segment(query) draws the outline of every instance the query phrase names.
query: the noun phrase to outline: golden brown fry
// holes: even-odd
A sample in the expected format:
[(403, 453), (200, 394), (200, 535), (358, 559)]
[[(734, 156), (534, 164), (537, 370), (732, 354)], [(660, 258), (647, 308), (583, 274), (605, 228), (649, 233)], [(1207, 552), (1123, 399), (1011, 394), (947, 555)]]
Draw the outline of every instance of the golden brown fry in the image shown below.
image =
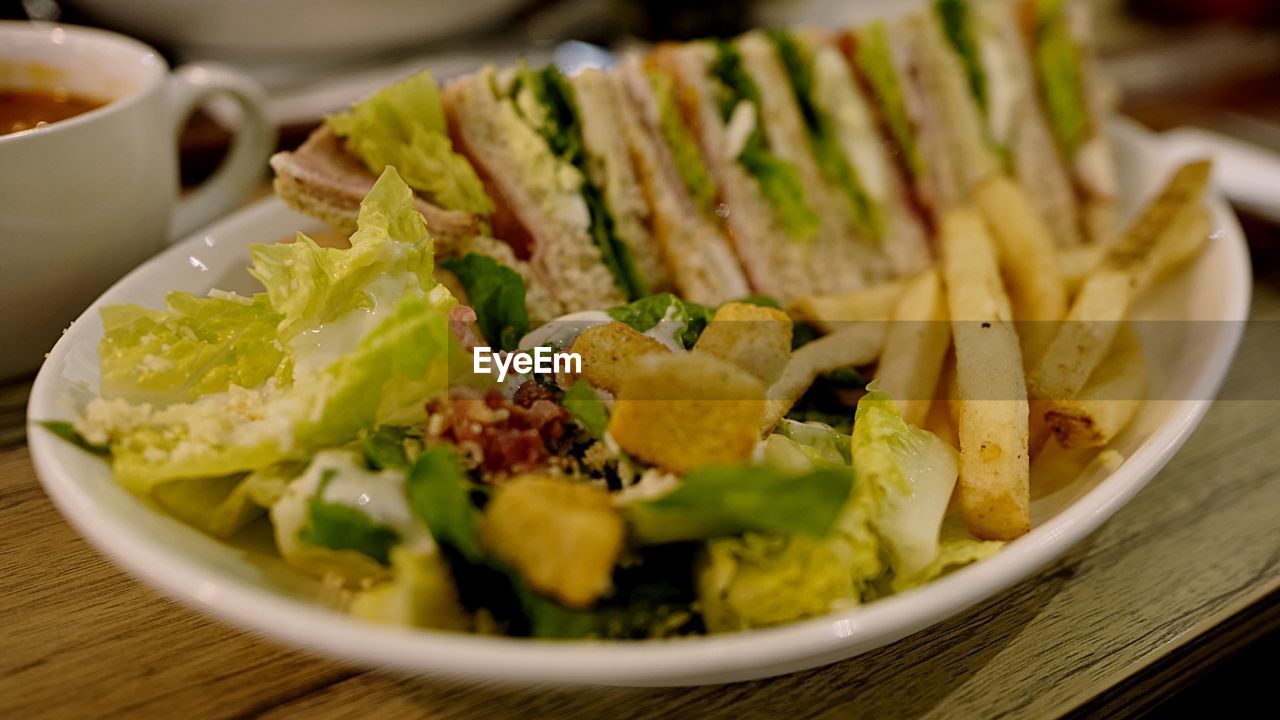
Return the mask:
[(641, 460), (679, 475), (706, 465), (744, 463), (749, 459), (759, 435), (760, 420), (764, 413), (765, 391), (763, 384), (753, 375), (733, 364), (704, 353), (648, 355), (634, 360), (617, 394), (608, 429), (610, 434), (623, 450)]
[(793, 353), (790, 361), (779, 379), (768, 388), (763, 421), (758, 428), (761, 434), (769, 433), (820, 375), (840, 369), (864, 365), (874, 362), (883, 347), (885, 332), (885, 322), (867, 322), (846, 325), (839, 331), (823, 337), (802, 346)]
[(1000, 278), (994, 244), (978, 211), (961, 207), (943, 215), (940, 230), (943, 266), (955, 346), (959, 401), (958, 433), (960, 445), (959, 505), (966, 524), (976, 536), (987, 539), (1013, 539), (1030, 530), (1028, 427), (1029, 414), (1018, 339), (1012, 323), (1012, 312)]
[(1207, 243), (1210, 235), (1212, 222), (1208, 210), (1201, 205), (1190, 205), (1180, 214), (1168, 232), (1168, 236), (1161, 244), (1161, 253), (1146, 275), (1139, 279), (1139, 290), (1148, 285), (1181, 269), (1195, 259)]
[(1058, 251), (1050, 231), (1021, 186), (1006, 176), (996, 176), (976, 188), (974, 195), (998, 248), (1000, 265), (1008, 282), (1008, 292), (1017, 320), (1054, 321), (1061, 319), (1066, 311), (1066, 300)]
[(994, 176), (974, 189), (974, 197), (996, 242), (1000, 264), (1015, 318), (1021, 324), (1019, 328), (1024, 361), (1028, 366), (1037, 359), (1052, 339), (1055, 325), (1067, 312), (1067, 297), (1056, 245), (1052, 233), (1020, 185), (1005, 176)]
[(950, 340), (950, 332), (945, 297), (936, 271), (927, 271), (911, 281), (899, 302), (885, 336), (884, 347), (876, 372), (877, 388), (886, 392), (895, 400), (905, 420), (914, 425), (922, 425), (933, 399)]
[(656, 340), (621, 322), (612, 322), (588, 328), (578, 335), (570, 350), (582, 357), (582, 374), (592, 386), (604, 389), (616, 394), (627, 375), (631, 363), (635, 358), (650, 354), (669, 354), (670, 350)]
[(1108, 352), (1120, 321), (1125, 317), (1135, 296), (1156, 277), (1185, 257), (1194, 243), (1193, 236), (1203, 228), (1198, 219), (1203, 217), (1200, 199), (1209, 178), (1210, 162), (1202, 161), (1186, 164), (1176, 172), (1162, 191), (1144, 210), (1138, 218), (1108, 250), (1104, 259), (1086, 278), (1067, 315), (1045, 352), (1028, 376), (1028, 390), (1036, 402), (1031, 447), (1038, 448), (1048, 427), (1039, 421), (1050, 404), (1075, 399)]
[(1105, 246), (1097, 244), (1083, 244), (1067, 248), (1060, 249), (1058, 256), (1060, 267), (1060, 271), (1068, 296), (1074, 296), (1079, 290), (1085, 279), (1104, 259), (1106, 252)]
[(1066, 448), (1099, 447), (1109, 443), (1132, 419), (1140, 408), (1147, 381), (1146, 366), (1140, 340), (1131, 327), (1125, 326), (1117, 334), (1110, 352), (1093, 374), (1079, 397), (1051, 403), (1045, 415), (1045, 420), (1054, 433), (1059, 444)]
[(795, 301), (789, 311), (797, 317), (812, 323), (825, 333), (836, 332), (844, 323), (868, 321), (883, 322), (890, 319), (907, 285), (905, 278), (841, 294), (808, 296)]
[(692, 349), (696, 353), (707, 353), (737, 365), (750, 372), (767, 385), (776, 381), (786, 366), (791, 356), (792, 323), (789, 317), (780, 310), (747, 303), (732, 302), (720, 306)]

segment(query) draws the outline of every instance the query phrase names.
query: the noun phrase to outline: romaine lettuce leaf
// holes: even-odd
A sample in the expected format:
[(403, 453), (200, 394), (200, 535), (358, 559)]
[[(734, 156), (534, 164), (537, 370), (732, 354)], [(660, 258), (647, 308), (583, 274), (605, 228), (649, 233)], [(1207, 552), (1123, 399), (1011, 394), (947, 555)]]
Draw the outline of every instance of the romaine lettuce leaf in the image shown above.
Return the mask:
[(523, 279), (515, 270), (500, 264), (491, 257), (470, 252), (462, 258), (446, 260), (441, 265), (456, 276), (466, 292), (468, 303), (475, 311), (481, 333), (491, 345), (509, 352), (518, 349), (519, 340), (528, 332), (530, 324), (526, 303), (526, 289)]
[(1091, 131), (1083, 80), (1080, 51), (1072, 36), (1060, 0), (1039, 0), (1035, 3), (1037, 14), (1034, 59), (1040, 87), (1049, 118), (1049, 123), (1062, 153), (1068, 158), (1074, 158), (1081, 145), (1087, 140)]
[(933, 9), (940, 23), (944, 35), (961, 60), (971, 92), (980, 110), (985, 114), (988, 108), (987, 81), (978, 46), (978, 38), (973, 26), (973, 20), (967, 0), (934, 0)]
[(716, 42), (717, 56), (710, 68), (710, 74), (719, 86), (719, 104), (723, 120), (727, 123), (741, 101), (751, 103), (755, 113), (754, 126), (737, 160), (756, 180), (762, 193), (774, 208), (788, 233), (794, 240), (807, 241), (814, 239), (819, 226), (819, 218), (808, 205), (799, 173), (792, 164), (780, 158), (769, 150), (763, 128), (763, 117), (759, 89), (744, 67), (739, 53), (731, 41)]
[(910, 425), (903, 420), (896, 406), (886, 393), (872, 390), (858, 404), (851, 440), (851, 452), (854, 470), (859, 482), (877, 489), (878, 509), (872, 518), (876, 529), (884, 538), (890, 552), (892, 568), (896, 576), (913, 577), (934, 562), (938, 555), (939, 531), (958, 475), (958, 462), (955, 450), (944, 441), (926, 430)]
[(809, 136), (814, 158), (828, 183), (839, 189), (849, 203), (855, 228), (863, 237), (875, 241), (882, 240), (884, 228), (879, 209), (863, 187), (856, 168), (849, 160), (842, 147), (833, 119), (821, 109), (816, 100), (812, 56), (790, 32), (783, 30), (769, 31), (769, 37), (788, 76)]
[(903, 155), (907, 168), (914, 177), (923, 175), (925, 164), (915, 139), (915, 129), (907, 109), (905, 95), (895, 66), (886, 28), (883, 22), (874, 22), (855, 31), (856, 45), (854, 55), (855, 65), (872, 90), (877, 102), (877, 106), (895, 142)]
[(463, 155), (454, 152), (448, 133), (438, 87), (429, 72), (425, 71), (387, 87), (353, 106), (350, 111), (326, 117), (326, 122), (338, 136), (346, 139), (347, 147), (361, 159), (372, 173), (381, 174), (386, 166), (395, 167), (408, 185), (421, 192), (432, 202), (440, 207), (484, 215), (492, 214), (494, 207), (473, 167)]
[(406, 479), (406, 492), (409, 504), (415, 514), (428, 528), (437, 542), (448, 545), (472, 563), (484, 563), (486, 555), (478, 540), (476, 510), (469, 500), (466, 478), (451, 449), (445, 446), (436, 446), (423, 452), (413, 464)]
[(789, 533), (821, 537), (831, 530), (850, 493), (853, 477), (847, 468), (820, 467), (799, 475), (782, 472), (767, 466), (701, 468), (686, 475), (674, 490), (657, 498), (627, 504), (625, 511), (633, 540), (644, 545), (728, 536), (750, 531)]
[(392, 578), (356, 593), (352, 599), (350, 609), (351, 615), (375, 622), (462, 631), (469, 627), (469, 619), (460, 605), (447, 563), (438, 552), (416, 553), (404, 546), (396, 546), (389, 551)]
[(330, 470), (323, 477), (314, 495), (309, 499), (307, 523), (299, 532), (299, 539), (308, 544), (339, 551), (352, 550), (363, 554), (386, 566), (390, 564), (390, 549), (402, 540), (395, 529), (377, 522), (357, 507), (325, 500), (323, 494), (336, 471)]
[(272, 308), (283, 317), (278, 328), (279, 338), (286, 343), (302, 331), (314, 330), (358, 309), (374, 314), (415, 285), (423, 291), (433, 287), (433, 245), (422, 217), (415, 208), (412, 193), (393, 168), (387, 169), (362, 201), (355, 233), (350, 237), (350, 249), (322, 247), (301, 233), (293, 243), (257, 244), (250, 247), (253, 263), (250, 271), (264, 286)]
[(591, 436), (597, 439), (604, 439), (609, 422), (609, 412), (595, 391), (585, 379), (580, 379), (565, 391), (561, 402), (563, 406), (573, 417), (577, 424), (586, 429)]
[(676, 335), (685, 349), (691, 349), (713, 315), (713, 311), (702, 305), (684, 301), (670, 293), (660, 293), (639, 299), (629, 304), (608, 309), (607, 313), (615, 320), (622, 322), (643, 333), (655, 328), (661, 322), (680, 323), (684, 326)]
[(931, 563), (913, 576), (896, 576), (892, 579), (891, 588), (892, 592), (901, 592), (927, 583), (953, 569), (985, 559), (995, 554), (1007, 544), (1002, 541), (981, 540), (973, 536), (958, 516), (951, 516), (944, 521), (941, 529), (937, 555)]
[(272, 308), (265, 294), (249, 298), (228, 294), (202, 298), (178, 291), (167, 295), (164, 310), (152, 310), (131, 304), (106, 306), (101, 311), (105, 333), (99, 345), (102, 397), (159, 405), (189, 401), (206, 394), (223, 391), (233, 384), (243, 387), (255, 387), (281, 372), (286, 355), (276, 341), (276, 327), (282, 319)]
[[(282, 461), (304, 460), (319, 449), (354, 441), (361, 432), (385, 424), (412, 424), (425, 419), (425, 401), (443, 389), (447, 375), (448, 328), (445, 311), (456, 301), (431, 278), (431, 246), (421, 217), (412, 207), (412, 193), (389, 167), (364, 202), (350, 251), (320, 248), (310, 243), (255, 249), (255, 272), (269, 288), (248, 307), (269, 303), (273, 314), (256, 309), (241, 318), (263, 336), (270, 321), (276, 321), (276, 336), (261, 340), (282, 356), (281, 367), (292, 365), (292, 385), (274, 376), (247, 388), (235, 382), (187, 402), (158, 407), (113, 398), (91, 401), (76, 428), (93, 445), (110, 445), (116, 479), (139, 492), (148, 492), (160, 483), (187, 478), (218, 477), (258, 470)], [(236, 337), (226, 314), (205, 316), (198, 311), (216, 305), (192, 301), (197, 310), (163, 319), (180, 337)], [(209, 353), (205, 376), (239, 377), (236, 352)], [(121, 340), (114, 348), (122, 357), (141, 352)], [(226, 298), (213, 298), (239, 312), (246, 306)], [(130, 336), (141, 346), (155, 341), (137, 333)], [(196, 316), (213, 326), (206, 332), (205, 323), (183, 323)]]
[(685, 125), (676, 97), (672, 77), (660, 71), (649, 71), (648, 78), (658, 106), (660, 130), (672, 154), (677, 171), (696, 206), (709, 216), (714, 213), (717, 194), (717, 189), (696, 143)]

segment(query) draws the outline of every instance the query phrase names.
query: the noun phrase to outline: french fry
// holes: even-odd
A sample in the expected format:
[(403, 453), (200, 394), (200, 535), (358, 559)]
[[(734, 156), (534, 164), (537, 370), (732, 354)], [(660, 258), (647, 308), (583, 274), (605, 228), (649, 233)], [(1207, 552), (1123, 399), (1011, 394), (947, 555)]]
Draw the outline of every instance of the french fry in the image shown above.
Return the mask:
[(845, 326), (841, 330), (808, 343), (795, 351), (782, 374), (769, 388), (766, 394), (764, 419), (759, 428), (762, 435), (770, 432), (820, 375), (847, 367), (865, 365), (875, 361), (880, 354), (885, 339), (885, 322), (864, 322)]
[(1045, 415), (1045, 420), (1056, 436), (1058, 444), (1066, 448), (1099, 447), (1107, 444), (1130, 422), (1140, 408), (1147, 381), (1146, 367), (1140, 340), (1132, 328), (1126, 325), (1117, 334), (1110, 351), (1089, 380), (1079, 397), (1051, 403)]
[(1079, 290), (1085, 279), (1104, 259), (1106, 252), (1106, 247), (1099, 244), (1084, 244), (1060, 249), (1058, 253), (1060, 272), (1068, 296), (1074, 296)]
[(941, 254), (956, 353), (957, 385), (959, 396), (958, 433), (960, 445), (958, 500), (964, 521), (976, 536), (986, 539), (1014, 539), (1030, 529), (1028, 427), (1029, 413), (1018, 338), (1012, 323), (1012, 310), (1002, 285), (993, 242), (978, 211), (962, 207), (944, 214), (940, 226)]
[(1055, 402), (1076, 397), (1108, 351), (1120, 320), (1124, 318), (1136, 294), (1167, 268), (1171, 267), (1188, 252), (1187, 226), (1198, 232), (1197, 219), (1203, 211), (1198, 203), (1209, 178), (1210, 164), (1206, 161), (1188, 163), (1177, 171), (1161, 193), (1149, 204), (1140, 216), (1109, 249), (1102, 263), (1086, 278), (1067, 315), (1046, 351), (1028, 377), (1028, 390), (1035, 400)]
[(867, 321), (884, 322), (890, 319), (907, 285), (907, 280), (901, 279), (840, 294), (807, 296), (794, 302), (790, 309), (790, 313), (813, 324), (825, 333), (836, 332), (843, 323)]
[(939, 377), (950, 341), (946, 300), (936, 271), (927, 271), (910, 282), (901, 298), (888, 327), (875, 379), (878, 387), (894, 398), (905, 421), (918, 426), (922, 424), (932, 403)]
[(1035, 361), (1052, 338), (1055, 324), (1066, 314), (1067, 298), (1056, 246), (1051, 232), (1021, 186), (1006, 176), (997, 175), (974, 189), (974, 198), (985, 219), (998, 248), (999, 263), (1003, 272), (1015, 319), (1020, 322), (1020, 338), (1024, 361), (1029, 365)]
[(1004, 272), (1015, 319), (1054, 322), (1066, 314), (1066, 292), (1053, 235), (1021, 185), (1004, 176), (995, 176), (974, 189), (974, 197), (1000, 252), (1000, 266)]
[(1201, 206), (1193, 205), (1178, 217), (1170, 231), (1162, 252), (1148, 274), (1140, 280), (1145, 286), (1176, 272), (1195, 259), (1207, 243), (1210, 235), (1212, 222), (1208, 210)]

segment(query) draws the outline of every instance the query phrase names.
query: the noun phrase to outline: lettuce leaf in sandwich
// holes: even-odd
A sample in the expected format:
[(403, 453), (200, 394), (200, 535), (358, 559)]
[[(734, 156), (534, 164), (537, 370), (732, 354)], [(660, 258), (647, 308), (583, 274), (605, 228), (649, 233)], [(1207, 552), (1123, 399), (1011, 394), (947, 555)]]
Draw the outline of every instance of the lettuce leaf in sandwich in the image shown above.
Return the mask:
[(723, 121), (732, 129), (739, 113), (749, 113), (749, 131), (735, 159), (755, 178), (763, 195), (775, 209), (791, 237), (800, 241), (808, 241), (814, 238), (819, 227), (819, 219), (807, 203), (800, 176), (796, 168), (770, 151), (764, 131), (760, 92), (755, 82), (745, 70), (740, 53), (730, 41), (716, 42), (716, 57), (710, 68), (710, 74), (718, 89), (718, 104)]
[(613, 276), (616, 286), (631, 300), (646, 296), (649, 291), (634, 262), (628, 245), (616, 232), (613, 218), (601, 188), (592, 181), (588, 172), (589, 155), (583, 141), (581, 126), (575, 104), (575, 95), (569, 82), (554, 65), (533, 71), (523, 64), (517, 71), (511, 94), (524, 117), (543, 137), (554, 154), (577, 169), (582, 175), (581, 193), (590, 215), (590, 234), (600, 252), (602, 261)]
[(1034, 63), (1050, 125), (1061, 152), (1068, 158), (1073, 158), (1092, 133), (1085, 94), (1081, 52), (1072, 35), (1061, 0), (1035, 0)]
[(441, 208), (463, 211), (483, 216), (492, 215), (494, 207), (474, 169), (466, 158), (453, 150), (437, 85), (429, 72), (425, 71), (385, 88), (355, 105), (348, 111), (326, 117), (325, 121), (337, 136), (345, 139), (347, 148), (359, 157), (371, 172), (379, 175), (387, 165), (396, 168), (404, 182)]
[(884, 222), (879, 207), (868, 194), (860, 179), (858, 171), (850, 161), (841, 146), (834, 118), (823, 111), (816, 96), (812, 53), (792, 34), (783, 30), (769, 31), (769, 37), (788, 76), (809, 136), (815, 159), (827, 182), (838, 188), (850, 204), (855, 228), (863, 237), (878, 241), (884, 237)]
[(875, 22), (854, 30), (852, 36), (854, 42), (853, 59), (855, 67), (875, 98), (877, 107), (896, 145), (911, 176), (920, 177), (924, 174), (925, 163), (916, 141), (914, 124), (907, 109), (903, 80), (899, 76), (893, 61), (893, 54), (887, 29), (883, 22)]

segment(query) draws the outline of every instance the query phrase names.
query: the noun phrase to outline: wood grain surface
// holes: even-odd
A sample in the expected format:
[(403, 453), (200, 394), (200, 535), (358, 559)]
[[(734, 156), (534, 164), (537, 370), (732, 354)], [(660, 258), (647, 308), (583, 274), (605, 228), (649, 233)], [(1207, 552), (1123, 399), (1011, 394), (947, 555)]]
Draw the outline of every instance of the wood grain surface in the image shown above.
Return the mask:
[[(726, 686), (660, 690), (520, 688), (454, 684), (368, 672), (296, 652), (214, 622), (171, 602), (118, 571), (75, 534), (45, 497), (11, 423), (24, 391), (21, 383), (0, 390), (1, 438), (9, 437), (0, 461), (0, 718), (46, 717), (319, 718), (371, 715), (383, 718), (444, 717), (713, 717), (1048, 717), (1083, 709), (1108, 714), (1165, 697), (1199, 663), (1208, 662), (1241, 639), (1221, 629), (1235, 618), (1272, 623), (1280, 581), (1280, 453), (1276, 449), (1280, 401), (1220, 400), (1168, 468), (1100, 530), (1054, 566), (972, 611), (875, 652), (830, 667), (763, 681)], [(1254, 299), (1253, 318), (1229, 382), (1232, 397), (1242, 398), (1253, 383), (1274, 383), (1276, 357), (1280, 350), (1280, 291), (1275, 277), (1259, 279)]]

